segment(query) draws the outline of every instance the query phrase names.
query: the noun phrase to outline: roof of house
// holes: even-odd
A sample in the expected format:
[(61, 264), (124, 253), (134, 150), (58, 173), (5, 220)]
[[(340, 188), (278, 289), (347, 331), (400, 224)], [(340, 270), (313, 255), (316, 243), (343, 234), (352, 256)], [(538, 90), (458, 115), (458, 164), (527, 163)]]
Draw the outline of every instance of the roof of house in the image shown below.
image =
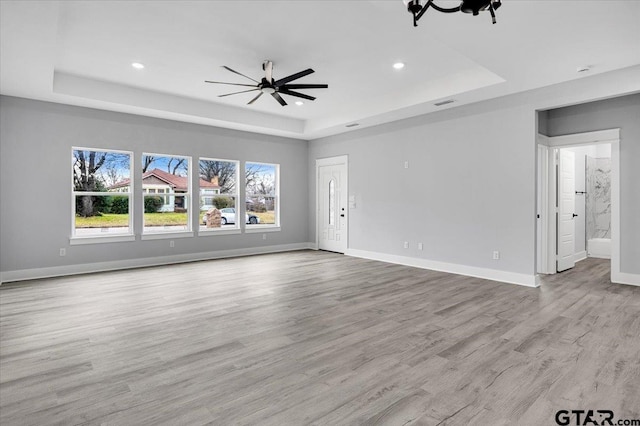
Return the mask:
[[(184, 176), (178, 176), (161, 170), (157, 168), (146, 172), (142, 176), (143, 184), (146, 179), (154, 177), (164, 182), (175, 190), (182, 190), (186, 191), (188, 188), (188, 179)], [(213, 182), (209, 182), (203, 179), (199, 179), (200, 188), (204, 188), (215, 189), (220, 188), (218, 184)], [(127, 186), (130, 184), (130, 179), (126, 179), (109, 187), (111, 189)]]

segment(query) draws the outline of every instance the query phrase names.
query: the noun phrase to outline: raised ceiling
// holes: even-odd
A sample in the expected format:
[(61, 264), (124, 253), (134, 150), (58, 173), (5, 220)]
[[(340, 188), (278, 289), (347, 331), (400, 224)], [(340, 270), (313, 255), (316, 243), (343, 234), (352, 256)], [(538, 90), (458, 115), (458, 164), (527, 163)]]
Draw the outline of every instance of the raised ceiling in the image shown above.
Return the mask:
[[(0, 90), (2, 94), (305, 139), (311, 139), (350, 130), (345, 125), (359, 122), (360, 128), (490, 98), (506, 95), (640, 64), (640, 1), (543, 1), (504, 0), (497, 14), (498, 24), (492, 25), (489, 15), (443, 14), (430, 10), (414, 28), (401, 0), (369, 1), (126, 1), (1, 1)], [(312, 67), (316, 72), (295, 82), (304, 83), (329, 83), (329, 89), (301, 90), (318, 98), (296, 107), (295, 98), (285, 97), (290, 104), (284, 108), (268, 96), (251, 105), (245, 105), (256, 93), (218, 98), (220, 94), (236, 91), (236, 87), (206, 84), (204, 80), (249, 82), (221, 68), (223, 64), (258, 80), (264, 75), (260, 65), (265, 59), (273, 60), (275, 79)], [(437, 108), (433, 103), (453, 98), (456, 102)], [(407, 65), (398, 72), (392, 66), (398, 60)], [(442, 6), (456, 6), (459, 1), (438, 1)], [(141, 62), (146, 68), (136, 71), (130, 63)], [(588, 72), (576, 72), (582, 65), (591, 67)]]

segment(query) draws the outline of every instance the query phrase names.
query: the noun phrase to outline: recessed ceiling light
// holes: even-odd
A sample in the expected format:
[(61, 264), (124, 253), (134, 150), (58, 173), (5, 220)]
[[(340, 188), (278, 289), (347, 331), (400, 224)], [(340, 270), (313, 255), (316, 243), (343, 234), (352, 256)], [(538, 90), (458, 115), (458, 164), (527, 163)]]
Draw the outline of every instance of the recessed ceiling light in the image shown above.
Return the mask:
[(145, 67), (142, 63), (136, 62), (134, 62), (130, 65), (134, 68), (140, 70), (145, 68)]
[(298, 106), (302, 106), (304, 103), (301, 101), (297, 101), (294, 103)]
[(398, 62), (393, 64), (393, 68), (397, 70), (403, 69), (405, 66), (405, 64), (401, 62)]

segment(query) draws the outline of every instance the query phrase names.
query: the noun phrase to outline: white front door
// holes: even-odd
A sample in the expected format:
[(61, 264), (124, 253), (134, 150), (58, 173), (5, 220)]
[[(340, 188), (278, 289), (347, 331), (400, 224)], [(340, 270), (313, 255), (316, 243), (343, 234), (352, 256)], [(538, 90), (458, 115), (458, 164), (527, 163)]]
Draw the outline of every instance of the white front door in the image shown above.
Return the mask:
[(347, 246), (347, 227), (348, 223), (347, 198), (347, 189), (346, 185), (347, 177), (347, 163), (330, 164), (324, 165), (319, 161), (317, 169), (318, 173), (318, 245), (319, 249), (342, 253), (346, 252)]
[(561, 149), (559, 152), (558, 185), (558, 212), (557, 255), (557, 271), (560, 272), (571, 268), (575, 266), (574, 254), (575, 252), (575, 225), (574, 221), (575, 213), (575, 154), (570, 151)]

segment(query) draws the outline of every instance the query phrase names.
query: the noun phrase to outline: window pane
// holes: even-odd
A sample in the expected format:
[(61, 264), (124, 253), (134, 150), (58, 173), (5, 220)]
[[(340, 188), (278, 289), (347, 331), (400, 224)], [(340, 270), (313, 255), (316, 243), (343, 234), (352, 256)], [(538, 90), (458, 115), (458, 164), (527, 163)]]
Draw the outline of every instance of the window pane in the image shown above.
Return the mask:
[(144, 233), (189, 231), (189, 204), (190, 196), (189, 161), (188, 157), (167, 156), (155, 154), (142, 154), (142, 181), (144, 204)]
[(237, 187), (236, 189), (238, 164), (236, 161), (230, 161), (210, 159), (201, 159), (199, 162), (200, 186), (201, 195), (204, 195), (203, 191), (209, 194), (232, 194), (237, 195)]
[[(200, 175), (199, 184), (199, 189), (200, 197), (199, 204), (201, 213), (199, 218), (201, 230), (230, 229), (239, 228), (239, 221), (235, 219), (237, 208), (238, 210), (237, 197), (238, 161), (234, 161), (214, 159), (200, 159), (199, 164), (199, 171)], [(214, 208), (222, 210), (220, 217), (212, 216), (207, 213)]]
[(130, 192), (130, 167), (131, 155), (127, 153), (74, 149), (72, 154), (73, 180), (73, 190), (76, 192)]
[(278, 191), (278, 164), (268, 164), (247, 162), (245, 168), (246, 190), (246, 210), (249, 216), (249, 225), (278, 225), (278, 201), (277, 197)]
[(277, 225), (276, 215), (276, 211), (277, 198), (270, 196), (248, 196), (246, 209), (248, 216), (248, 223), (251, 225), (257, 224), (266, 225)]
[[(130, 233), (129, 223), (129, 197), (125, 195), (91, 196), (80, 196), (75, 196), (75, 205), (76, 213), (74, 221), (74, 235), (79, 237), (120, 234), (126, 234)], [(91, 211), (95, 213), (87, 216), (82, 215), (82, 211)]]
[(144, 206), (145, 210), (144, 217), (144, 224), (145, 232), (168, 232), (189, 231), (188, 220), (188, 207), (187, 196), (172, 195), (170, 196), (146, 195), (144, 198)]
[(329, 198), (328, 202), (329, 210), (329, 225), (334, 225), (335, 223), (335, 182), (334, 180), (330, 180), (329, 185)]

